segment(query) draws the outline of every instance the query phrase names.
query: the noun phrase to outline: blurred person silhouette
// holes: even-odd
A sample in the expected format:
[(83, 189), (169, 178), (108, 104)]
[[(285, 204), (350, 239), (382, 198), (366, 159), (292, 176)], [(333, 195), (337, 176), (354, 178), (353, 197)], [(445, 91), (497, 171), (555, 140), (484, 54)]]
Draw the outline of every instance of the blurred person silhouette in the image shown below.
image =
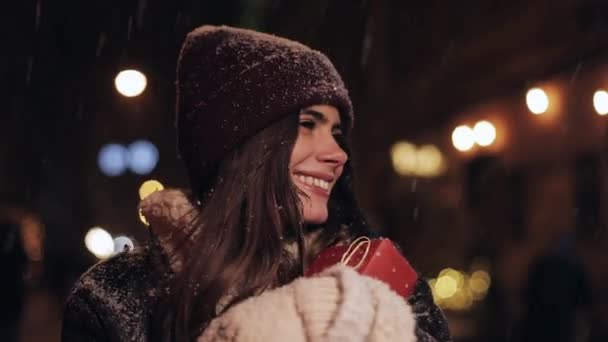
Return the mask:
[(569, 233), (561, 236), (553, 248), (534, 263), (529, 274), (527, 286), (524, 294), (525, 302), (525, 312), (521, 327), (521, 341), (549, 341), (564, 342), (586, 340), (589, 326), (584, 311), (589, 307), (591, 296), (589, 287), (584, 269), (576, 254), (574, 235)]
[[(505, 241), (521, 239), (524, 231), (523, 217), (525, 205), (521, 190), (524, 184), (524, 178), (521, 172), (517, 172), (508, 169), (500, 159), (494, 156), (481, 155), (471, 160), (467, 167), (467, 172), (465, 180), (467, 189), (467, 201), (473, 220), (474, 234), (474, 242), (469, 255), (471, 260), (477, 259), (484, 260), (489, 272), (498, 269), (500, 264), (501, 254)], [(510, 341), (513, 333), (511, 316), (506, 298), (506, 291), (499, 281), (493, 281), (481, 308), (480, 320), (479, 324), (480, 330), (478, 334), (482, 341)]]

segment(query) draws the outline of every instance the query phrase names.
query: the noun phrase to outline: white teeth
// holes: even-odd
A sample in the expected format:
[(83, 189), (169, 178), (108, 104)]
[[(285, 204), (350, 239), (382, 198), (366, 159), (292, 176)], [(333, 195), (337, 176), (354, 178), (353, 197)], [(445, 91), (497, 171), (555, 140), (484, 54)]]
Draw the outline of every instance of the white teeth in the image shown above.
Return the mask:
[(321, 188), (325, 190), (329, 190), (330, 184), (330, 183), (321, 179), (315, 178), (310, 176), (306, 176), (299, 174), (296, 175), (301, 182), (306, 184), (310, 186), (315, 186)]
[(321, 180), (320, 183), (320, 187), (324, 188), (322, 189), (328, 190), (329, 188), (329, 183), (326, 181)]

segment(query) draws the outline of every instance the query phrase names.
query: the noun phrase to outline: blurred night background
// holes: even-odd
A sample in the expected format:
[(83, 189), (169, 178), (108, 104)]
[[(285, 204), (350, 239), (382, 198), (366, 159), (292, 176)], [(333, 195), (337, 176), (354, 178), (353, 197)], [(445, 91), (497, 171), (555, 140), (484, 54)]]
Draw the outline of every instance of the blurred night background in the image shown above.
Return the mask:
[[(2, 341), (58, 341), (64, 297), (79, 275), (99, 260), (96, 256), (113, 250), (112, 239), (122, 236), (141, 246), (149, 235), (137, 212), (141, 184), (153, 179), (167, 187), (185, 187), (185, 173), (175, 153), (173, 122), (175, 64), (179, 47), (187, 32), (202, 24), (223, 24), (251, 28), (294, 38), (326, 53), (344, 76), (355, 104), (354, 156), (358, 193), (362, 205), (377, 228), (401, 244), (408, 259), (431, 283), (437, 303), (444, 308), (455, 341), (608, 341), (608, 185), (606, 157), (608, 142), (608, 2), (599, 0), (465, 0), (461, 1), (351, 0), (311, 0), (305, 1), (249, 0), (231, 1), (159, 0), (83, 1), (10, 0), (2, 4), (3, 45), (1, 62), (4, 103), (0, 115), (0, 264), (3, 269), (0, 317)], [(147, 86), (139, 96), (125, 97), (114, 84), (119, 71), (135, 69), (146, 76)]]

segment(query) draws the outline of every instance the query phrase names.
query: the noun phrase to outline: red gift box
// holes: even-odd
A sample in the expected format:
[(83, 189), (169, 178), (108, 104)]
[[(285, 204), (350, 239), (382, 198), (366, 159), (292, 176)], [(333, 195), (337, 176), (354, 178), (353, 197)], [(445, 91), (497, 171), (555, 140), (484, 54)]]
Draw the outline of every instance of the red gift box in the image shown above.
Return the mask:
[(309, 266), (304, 275), (309, 276), (316, 274), (329, 267), (337, 264), (341, 264), (355, 268), (359, 273), (379, 280), (389, 285), (391, 289), (407, 299), (414, 291), (415, 284), (418, 278), (418, 274), (396, 248), (391, 240), (387, 239), (370, 239), (366, 237), (361, 237), (354, 241), (349, 245), (339, 245), (327, 248), (316, 257)]

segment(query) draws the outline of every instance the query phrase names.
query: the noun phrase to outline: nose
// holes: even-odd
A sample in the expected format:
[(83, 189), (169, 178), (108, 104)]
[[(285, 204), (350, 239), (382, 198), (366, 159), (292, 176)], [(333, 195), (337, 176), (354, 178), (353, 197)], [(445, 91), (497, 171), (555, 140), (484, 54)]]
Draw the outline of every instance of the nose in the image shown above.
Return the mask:
[(346, 152), (342, 149), (335, 139), (333, 135), (327, 134), (321, 139), (319, 141), (317, 157), (319, 161), (332, 164), (335, 166), (341, 166), (345, 164), (348, 160), (348, 156)]

